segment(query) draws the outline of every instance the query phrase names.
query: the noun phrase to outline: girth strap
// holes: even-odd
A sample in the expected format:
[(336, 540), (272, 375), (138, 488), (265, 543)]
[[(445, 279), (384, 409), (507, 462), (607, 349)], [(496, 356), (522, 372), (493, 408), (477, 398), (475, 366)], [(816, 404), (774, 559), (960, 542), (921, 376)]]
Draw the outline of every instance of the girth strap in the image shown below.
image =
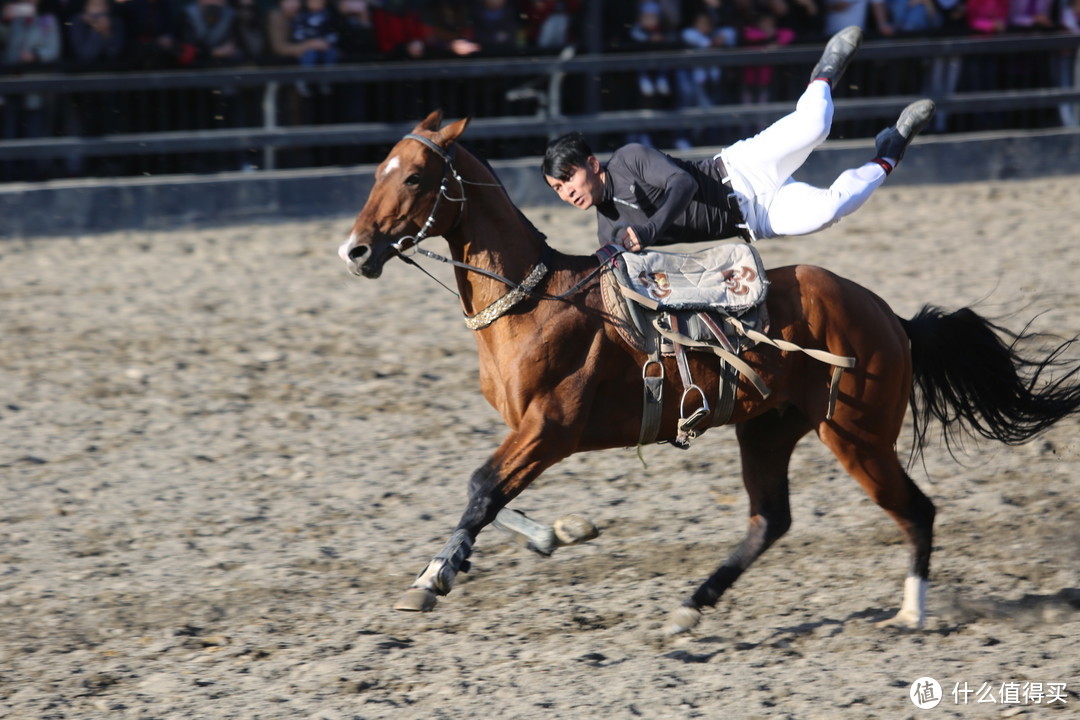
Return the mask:
[(747, 328), (737, 318), (730, 316), (724, 316), (724, 321), (731, 326), (741, 335), (756, 342), (767, 344), (785, 351), (796, 351), (801, 352), (821, 362), (838, 367), (849, 369), (855, 367), (856, 361), (854, 357), (843, 356), (820, 350), (803, 348), (793, 343), (780, 339), (774, 339), (758, 331)]
[[(654, 344), (654, 350), (642, 367), (643, 387), (643, 404), (642, 419), (638, 444), (645, 445), (654, 443), (658, 437), (662, 417), (663, 387), (665, 379), (665, 373), (658, 342)], [(650, 375), (650, 368), (656, 368), (660, 371), (658, 375)]]
[[(715, 410), (712, 424), (716, 426), (725, 424), (729, 422), (733, 413), (737, 384), (737, 372), (733, 365), (727, 362), (721, 356), (719, 372), (719, 396)], [(737, 350), (731, 343), (710, 314), (706, 312), (700, 312), (698, 317), (705, 326), (712, 334), (722, 348), (733, 354), (737, 354)]]
[(681, 345), (709, 350), (737, 369), (758, 391), (762, 398), (767, 398), (771, 391), (757, 373), (744, 361), (733, 353), (705, 342), (696, 340), (679, 332), (675, 332), (666, 328), (654, 321), (654, 327), (660, 335), (677, 345)]
[(719, 393), (712, 420), (712, 426), (717, 427), (728, 424), (731, 420), (734, 410), (738, 378), (738, 371), (722, 358), (719, 358)]
[(724, 320), (742, 335), (756, 342), (761, 342), (786, 351), (799, 351), (816, 360), (833, 366), (828, 403), (826, 411), (826, 419), (831, 419), (834, 413), (836, 405), (840, 380), (844, 369), (855, 368), (857, 358), (839, 355), (820, 350), (803, 348), (787, 341), (771, 338), (764, 334), (754, 330), (746, 328), (738, 319), (730, 316), (725, 316)]

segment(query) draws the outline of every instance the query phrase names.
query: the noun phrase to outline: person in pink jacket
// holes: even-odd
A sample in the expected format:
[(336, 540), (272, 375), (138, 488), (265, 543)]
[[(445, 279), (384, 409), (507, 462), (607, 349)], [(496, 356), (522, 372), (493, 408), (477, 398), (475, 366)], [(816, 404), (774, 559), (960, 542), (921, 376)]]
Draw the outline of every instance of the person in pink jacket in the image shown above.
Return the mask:
[(1002, 33), (1007, 29), (1010, 13), (1010, 0), (967, 0), (967, 26), (976, 33), (989, 35)]
[[(984, 36), (1001, 35), (1007, 30), (1010, 16), (1010, 0), (967, 0), (967, 27), (976, 34)], [(1008, 61), (992, 55), (982, 56), (977, 55), (965, 57), (963, 73), (967, 76), (970, 89), (976, 91), (990, 91), (998, 88), (1004, 68), (1000, 63)], [(975, 116), (975, 129), (988, 130), (996, 128), (998, 124), (997, 119), (985, 114)]]

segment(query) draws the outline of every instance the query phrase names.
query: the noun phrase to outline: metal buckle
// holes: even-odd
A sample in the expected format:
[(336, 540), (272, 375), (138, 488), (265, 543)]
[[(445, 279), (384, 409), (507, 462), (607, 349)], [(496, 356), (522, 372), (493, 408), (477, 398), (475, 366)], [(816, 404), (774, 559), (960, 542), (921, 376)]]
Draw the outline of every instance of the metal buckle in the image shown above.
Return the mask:
[[(648, 380), (652, 379), (665, 380), (665, 371), (663, 363), (661, 361), (653, 359), (649, 359), (642, 365), (642, 376), (643, 380)], [(653, 365), (659, 366), (659, 375), (651, 376), (648, 373), (648, 368)], [(658, 400), (662, 394), (662, 385), (658, 396)]]
[[(401, 257), (410, 257), (415, 255), (418, 251), (420, 239), (414, 236), (403, 236), (390, 245)], [(405, 240), (410, 240), (413, 242), (406, 247), (402, 247)]]

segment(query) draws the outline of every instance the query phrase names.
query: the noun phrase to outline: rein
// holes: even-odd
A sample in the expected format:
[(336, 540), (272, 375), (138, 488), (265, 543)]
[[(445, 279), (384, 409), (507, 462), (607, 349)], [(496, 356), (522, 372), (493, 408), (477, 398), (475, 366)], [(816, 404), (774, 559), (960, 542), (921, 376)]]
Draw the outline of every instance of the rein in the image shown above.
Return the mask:
[[(453, 164), (455, 145), (446, 150), (428, 138), (415, 133), (408, 133), (402, 138), (415, 140), (429, 148), (441, 158), (449, 172), (444, 174), (435, 202), (427, 219), (417, 234), (413, 236), (407, 235), (400, 238), (391, 245), (401, 260), (416, 267), (456, 296), (461, 296), (429, 273), (406, 253), (411, 250), (413, 254), (420, 254), (431, 259), (486, 276), (506, 285), (510, 291), (473, 316), (465, 316), (466, 326), (473, 330), (478, 330), (488, 326), (527, 297), (562, 301), (577, 293), (599, 274), (602, 269), (613, 258), (602, 258), (599, 266), (566, 292), (559, 295), (536, 294), (532, 291), (548, 274), (547, 264), (553, 251), (549, 245), (522, 282), (517, 283), (495, 272), (449, 258), (420, 247), (420, 243), (427, 238), (443, 199), (461, 204), (461, 209), (453, 226), (448, 233), (457, 229), (464, 217), (466, 200), (465, 185), (484, 187), (503, 187), (498, 183), (483, 183), (464, 180)], [(458, 182), (461, 197), (452, 197), (447, 194), (450, 176)]]

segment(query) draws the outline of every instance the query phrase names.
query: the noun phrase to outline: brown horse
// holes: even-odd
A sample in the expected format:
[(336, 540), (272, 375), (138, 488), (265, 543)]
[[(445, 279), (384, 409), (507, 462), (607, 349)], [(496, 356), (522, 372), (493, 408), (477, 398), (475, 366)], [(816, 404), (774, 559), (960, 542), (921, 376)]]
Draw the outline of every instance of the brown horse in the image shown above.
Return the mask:
[[(765, 549), (790, 528), (788, 465), (796, 442), (813, 430), (875, 502), (899, 525), (911, 552), (900, 611), (886, 623), (913, 628), (923, 625), (935, 507), (906, 474), (894, 448), (911, 398), (920, 450), (929, 420), (1011, 444), (1023, 441), (1080, 408), (1080, 387), (1072, 381), (1080, 367), (1037, 389), (1040, 374), (1058, 363), (1066, 342), (1040, 361), (1019, 356), (1016, 343), (1032, 336), (999, 337), (1004, 331), (967, 309), (948, 314), (927, 306), (912, 320), (901, 320), (871, 291), (819, 267), (803, 265), (771, 269), (767, 308), (774, 338), (856, 359), (856, 367), (842, 374), (835, 411), (829, 418), (830, 368), (801, 354), (758, 344), (742, 356), (772, 391), (765, 400), (748, 382), (740, 381), (731, 422), (735, 424), (750, 512), (748, 535), (719, 567), (673, 614), (669, 632), (688, 631)], [(443, 236), (449, 245), (463, 309), (476, 333), (483, 396), (500, 412), (511, 432), (469, 482), (467, 506), (447, 545), (426, 567), (397, 608), (427, 611), (450, 590), (457, 572), (466, 570), (475, 536), (548, 467), (576, 452), (637, 445), (642, 415), (642, 366), (646, 358), (623, 342), (605, 311), (596, 272), (600, 262), (596, 256), (570, 256), (554, 251), (511, 201), (489, 167), (457, 144), (468, 119), (441, 128), (441, 112), (434, 112), (396, 144), (377, 169), (373, 189), (339, 253), (354, 274), (377, 279), (385, 264), (429, 236)], [(719, 360), (706, 354), (691, 355), (692, 376), (710, 397), (718, 396)], [(665, 404), (659, 440), (673, 439), (677, 432), (677, 403)], [(675, 361), (667, 359), (665, 395), (677, 398)]]

